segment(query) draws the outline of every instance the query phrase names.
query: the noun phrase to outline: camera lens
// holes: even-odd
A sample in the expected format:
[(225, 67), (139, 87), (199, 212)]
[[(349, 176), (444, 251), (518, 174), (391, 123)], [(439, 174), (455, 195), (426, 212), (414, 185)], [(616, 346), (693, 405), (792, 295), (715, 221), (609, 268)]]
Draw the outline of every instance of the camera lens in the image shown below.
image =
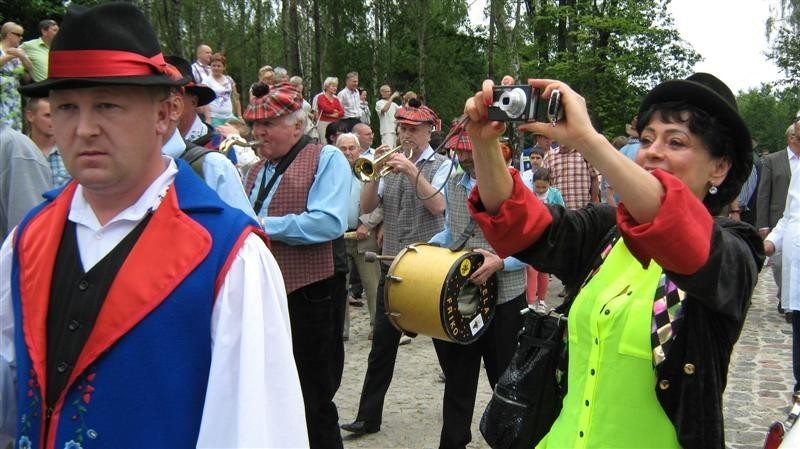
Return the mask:
[(499, 108), (507, 114), (511, 118), (518, 118), (524, 113), (528, 100), (525, 91), (520, 88), (514, 88), (514, 89), (503, 92), (499, 98)]

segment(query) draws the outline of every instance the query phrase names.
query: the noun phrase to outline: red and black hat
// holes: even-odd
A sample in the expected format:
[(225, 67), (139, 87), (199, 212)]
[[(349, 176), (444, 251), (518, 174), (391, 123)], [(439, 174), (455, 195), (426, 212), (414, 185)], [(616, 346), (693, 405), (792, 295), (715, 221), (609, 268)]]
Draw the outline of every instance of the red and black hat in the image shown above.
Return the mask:
[(254, 122), (262, 120), (266, 120), (288, 115), (302, 108), (303, 100), (302, 96), (298, 88), (287, 82), (282, 82), (272, 87), (267, 94), (251, 100), (243, 115), (246, 122)]
[(50, 48), (49, 56), (48, 79), (19, 88), (24, 95), (32, 97), (45, 97), (53, 89), (69, 89), (108, 85), (161, 86), (181, 86), (189, 80), (174, 80), (167, 72), (167, 65), (161, 52), (159, 42), (150, 24), (142, 12), (130, 3), (108, 3), (89, 8), (74, 6), (70, 7)]
[(203, 106), (208, 104), (216, 98), (216, 94), (211, 88), (204, 85), (198, 85), (196, 80), (194, 80), (190, 62), (179, 56), (171, 55), (164, 57), (165, 61), (176, 68), (180, 73), (182, 77), (187, 78), (188, 83), (183, 86), (186, 91), (198, 97), (198, 102), (197, 106)]
[(452, 135), (445, 144), (445, 148), (464, 151), (472, 152), (473, 150), (471, 139), (469, 138), (467, 130), (463, 124), (464, 122), (460, 118), (454, 121), (450, 133)]
[(399, 123), (404, 123), (407, 125), (420, 125), (424, 123), (429, 123), (432, 125), (436, 125), (436, 118), (433, 112), (430, 108), (409, 106), (400, 107), (394, 115), (394, 119)]

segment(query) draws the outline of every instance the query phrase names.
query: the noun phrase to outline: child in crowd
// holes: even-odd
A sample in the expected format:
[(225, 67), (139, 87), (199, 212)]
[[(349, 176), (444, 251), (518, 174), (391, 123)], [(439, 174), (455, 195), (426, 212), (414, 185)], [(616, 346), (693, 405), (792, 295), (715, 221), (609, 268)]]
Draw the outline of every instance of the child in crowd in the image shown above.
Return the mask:
[[(532, 190), (540, 201), (545, 204), (566, 206), (561, 193), (557, 188), (550, 186), (550, 173), (549, 169), (541, 166), (541, 162), (543, 158), (543, 153), (539, 148), (535, 148), (531, 155), (531, 161), (534, 166), (532, 169)], [(527, 299), (530, 306), (546, 306), (545, 299), (549, 283), (549, 274), (540, 272), (529, 266), (527, 268)], [(539, 162), (540, 166), (536, 168), (534, 156), (537, 150), (540, 154)]]

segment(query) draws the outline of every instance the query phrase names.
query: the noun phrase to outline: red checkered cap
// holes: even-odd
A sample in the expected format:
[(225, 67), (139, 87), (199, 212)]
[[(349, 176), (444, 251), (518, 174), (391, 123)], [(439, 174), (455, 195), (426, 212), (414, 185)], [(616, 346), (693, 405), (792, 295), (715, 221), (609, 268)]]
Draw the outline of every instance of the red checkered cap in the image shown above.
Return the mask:
[(473, 150), (472, 144), (471, 140), (465, 131), (462, 133), (460, 133), (453, 136), (446, 142), (445, 148), (464, 151), (472, 152)]
[(399, 108), (395, 115), (396, 122), (413, 125), (419, 125), (425, 123), (429, 123), (435, 126), (438, 120), (438, 118), (434, 112), (429, 108), (425, 106), (417, 107), (405, 106), (400, 108)]
[(303, 100), (300, 91), (294, 86), (286, 81), (272, 87), (267, 95), (257, 98), (252, 99), (243, 115), (245, 120), (249, 122), (271, 119), (287, 115), (301, 109)]

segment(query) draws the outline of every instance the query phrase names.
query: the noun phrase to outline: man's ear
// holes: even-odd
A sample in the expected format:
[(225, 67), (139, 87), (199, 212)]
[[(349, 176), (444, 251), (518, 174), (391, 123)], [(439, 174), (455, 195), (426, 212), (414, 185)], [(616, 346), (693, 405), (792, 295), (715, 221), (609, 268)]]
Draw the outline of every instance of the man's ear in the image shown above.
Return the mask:
[[(164, 136), (169, 128), (171, 122), (178, 120), (173, 118), (173, 113), (176, 107), (172, 102), (175, 95), (169, 95), (171, 96), (157, 103), (156, 130), (157, 135)], [(178, 108), (180, 112), (182, 109)]]

